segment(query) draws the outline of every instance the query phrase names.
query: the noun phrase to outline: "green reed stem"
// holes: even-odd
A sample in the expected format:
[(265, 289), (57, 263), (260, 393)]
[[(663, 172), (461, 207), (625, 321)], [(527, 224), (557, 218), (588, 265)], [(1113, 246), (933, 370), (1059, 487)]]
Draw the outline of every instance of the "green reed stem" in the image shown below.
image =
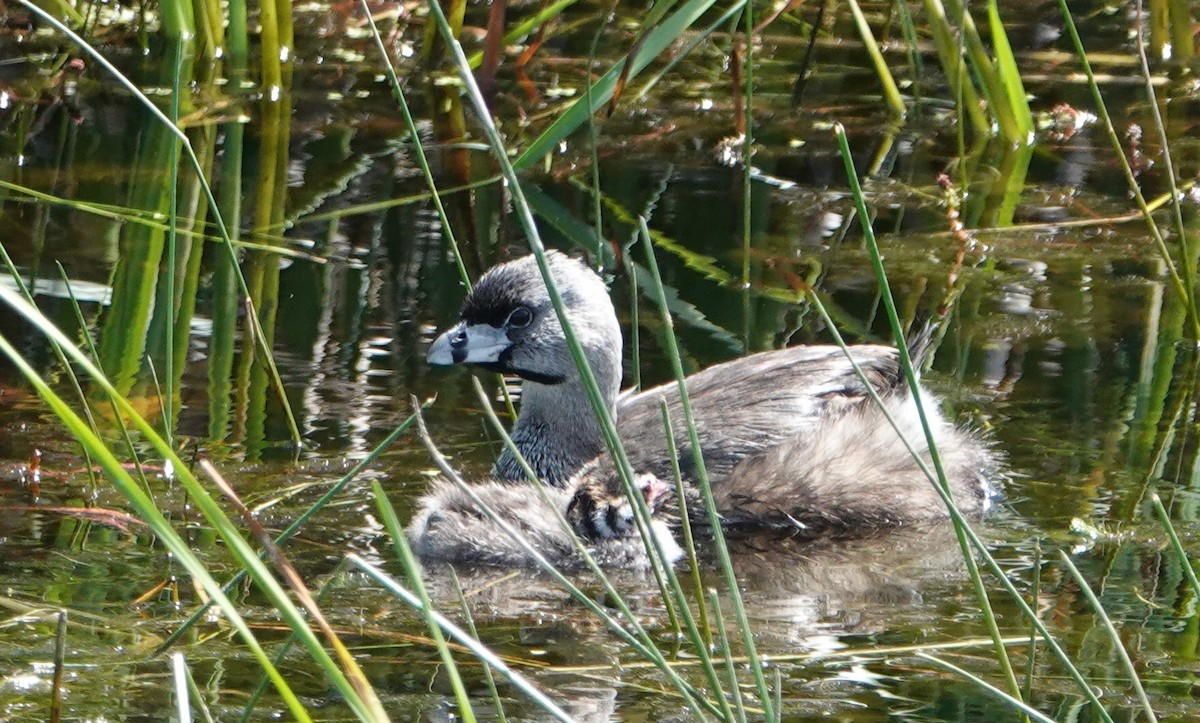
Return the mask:
[(1196, 600), (1200, 603), (1200, 580), (1186, 552), (1181, 543), (1177, 533), (1166, 509), (1157, 493), (1152, 493), (1150, 499), (1155, 508), (1160, 521), (1169, 538), (1172, 549), (1178, 557), (1191, 586)]
[[(657, 647), (633, 614), (624, 598), (591, 556), (559, 509), (547, 497), (543, 485), (493, 411), (486, 394), (477, 378), (473, 378), (476, 394), (494, 431), (500, 435), (506, 448), (514, 455), (527, 478), (547, 505), (554, 513), (562, 529), (569, 535), (588, 568), (605, 589), (607, 597), (612, 600), (640, 638), (634, 645), (640, 652), (643, 645), (648, 652), (642, 656), (656, 665), (660, 662), (673, 672)], [(665, 568), (670, 580), (670, 596), (675, 599), (686, 621), (691, 618), (682, 590), (653, 535), (649, 534), (649, 512), (646, 508), (645, 501), (640, 492), (629, 498), (636, 512), (637, 525), (648, 554), (664, 599), (668, 599), (668, 590), (659, 576), (658, 567)], [(604, 611), (596, 606), (587, 595), (579, 600), (595, 613), (621, 637), (628, 640), (628, 633)], [(574, 596), (584, 594), (551, 565), (548, 571)], [(502, 521), (501, 526), (528, 552), (532, 549), (522, 535), (515, 530), (509, 531), (507, 523)], [(686, 699), (692, 693), (681, 678), (676, 686)], [(500, 518), (489, 509), (489, 518), (499, 522)], [(468, 491), (478, 506), (482, 501), (476, 501), (472, 492)]]
[[(269, 686), (269, 680), (264, 676), (260, 681), (247, 699), (238, 723), (248, 723), (259, 702)], [(298, 641), (298, 636), (292, 631), (279, 645), (272, 661), (277, 667), (282, 664)], [(333, 586), (333, 581), (343, 572), (347, 562), (343, 559), (338, 561), (328, 579), (317, 592), (315, 599), (318, 604), (324, 602), (326, 594)]]
[(361, 9), (370, 29), (376, 48), (383, 63), (394, 97), (399, 105), (411, 142), (414, 154), (438, 216), (442, 234), (450, 248), (463, 285), (469, 291), (472, 287), (472, 282), (467, 271), (448, 216), (444, 206), (416, 125), (390, 56), (377, 28), (367, 0), (359, 0)]
[(161, 0), (159, 4), (159, 16), (164, 34), (169, 40), (176, 43), (189, 42), (195, 35), (195, 28), (194, 13), (191, 0)]
[(391, 593), (399, 597), (407, 604), (426, 615), (436, 623), (439, 628), (460, 644), (466, 647), (482, 661), (499, 673), (517, 688), (531, 698), (541, 708), (559, 720), (573, 723), (574, 719), (557, 705), (521, 674), (511, 668), (485, 646), (436, 611), (427, 606), (423, 606), (420, 598), (404, 588), (390, 577), (356, 554), (352, 553), (345, 558)]
[(1062, 561), (1067, 567), (1103, 624), (1130, 679), (1136, 695), (1148, 720), (1152, 723), (1157, 723), (1157, 717), (1149, 700), (1136, 668), (1121, 640), (1119, 633), (1103, 606), (1086, 580), (1065, 551), (1060, 550), (1059, 554)]
[[(705, 659), (713, 645), (712, 624), (703, 592), (703, 584), (692, 527), (685, 485), (683, 481), (673, 425), (670, 418), (666, 399), (660, 399), (660, 411), (666, 436), (668, 454), (671, 464), (680, 516), (680, 524), (683, 541), (683, 547), (687, 552), (690, 571), (698, 610), (699, 627), (704, 639), (697, 646), (697, 652)], [(718, 614), (717, 621), (721, 619)]]
[[(97, 437), (102, 437), (84, 391), (74, 370), (62, 349), (55, 343), (51, 341), (51, 348), (59, 364), (69, 378), (90, 428)], [(32, 306), (36, 306), (36, 302), (3, 244), (0, 242), (0, 258), (22, 297)], [(80, 329), (90, 345), (91, 337), (79, 306), (60, 262), (57, 265), (80, 324)], [(79, 445), (90, 473), (94, 480), (93, 464), (86, 445)], [(128, 448), (136, 461), (136, 450), (127, 435)], [(148, 484), (139, 466), (139, 476), (149, 494)]]
[(743, 116), (741, 221), (742, 225), (742, 253), (741, 276), (742, 297), (743, 347), (746, 354), (751, 351), (751, 263), (753, 204), (753, 170), (754, 118), (753, 114), (754, 70), (754, 0), (747, 0), (743, 16), (744, 30), (743, 36), (742, 73), (744, 86), (742, 91), (743, 103), (741, 110)]
[(720, 564), (733, 605), (735, 615), (757, 687), (760, 700), (768, 719), (774, 718), (773, 701), (763, 671), (762, 661), (758, 655), (748, 617), (734, 570), (706, 468), (688, 393), (680, 353), (673, 329), (673, 321), (669, 311), (648, 227), (643, 218), (639, 217), (639, 227), (642, 233), (648, 268), (654, 282), (654, 289), (662, 320), (667, 353), (677, 384), (686, 427), (691, 445), (699, 489), (704, 500), (708, 521)]
[[(1181, 249), (1185, 278), (1194, 280), (1196, 276), (1197, 252), (1197, 242), (1188, 232), (1183, 218), (1181, 198), (1171, 146), (1152, 78), (1146, 51), (1142, 23), (1143, 17), (1142, 0), (1136, 0), (1134, 15), (1136, 45), (1150, 111), (1161, 148), (1161, 158), (1164, 164), (1164, 173), (1168, 186), (1168, 194), (1175, 230)], [(1187, 23), (1180, 22), (1181, 27)]]
[[(453, 565), (448, 565), (446, 569), (450, 576), (470, 637), (475, 640), (479, 640), (479, 635), (468, 603), (457, 573)], [(492, 670), (491, 666), (482, 666), (484, 675), (499, 723), (507, 723), (507, 719)]]
[(849, 0), (848, 5), (857, 30), (883, 87), (883, 100), (895, 118), (901, 119), (905, 117), (907, 110), (901, 94), (895, 80), (861, 8), (857, 0)]
[[(417, 417), (415, 412), (397, 427), (366, 456), (336, 482), (315, 502), (280, 533), (274, 540), (275, 545), (282, 545), (295, 536), (307, 522), (312, 517), (334, 498), (351, 481), (370, 465), (397, 439), (413, 425)], [(158, 655), (172, 646), (205, 615), (212, 605), (212, 600), (202, 605), (182, 624), (158, 646), (154, 654)], [(236, 574), (221, 588), (226, 593), (236, 587), (245, 579), (247, 572), (243, 570)], [(422, 408), (428, 407), (427, 402)]]
[(978, 137), (985, 138), (991, 134), (990, 125), (979, 96), (967, 71), (963, 45), (965, 41), (962, 33), (957, 32), (949, 20), (941, 0), (923, 0), (927, 27), (931, 33), (939, 60), (950, 84), (950, 91), (957, 112), (956, 135), (958, 158), (966, 157), (964, 112)]
[[(858, 213), (883, 303), (895, 340), (900, 361), (921, 423), (930, 457), (936, 472), (935, 486), (942, 490), (952, 507), (956, 508), (924, 405), (923, 397), (902, 330), (902, 326), (882, 261), (882, 257), (869, 218), (864, 196), (857, 175), (844, 129), (840, 124), (835, 124), (835, 134), (846, 171), (850, 188)], [(970, 545), (960, 525), (955, 523), (956, 534), (985, 623), (993, 639), (996, 656), (1012, 695), (1019, 698), (1021, 691), (997, 622), (975, 558), (971, 553)]]
[(987, 9), (994, 61), (996, 89), (992, 93), (1002, 95), (1004, 102), (996, 112), (1005, 114), (1014, 135), (1007, 138), (1011, 142), (1022, 147), (1030, 145), (1033, 141), (1034, 121), (1028, 103), (1026, 92), (1014, 54), (1007, 37), (1007, 33), (1000, 17), (996, 0), (989, 0)]
[[(1033, 690), (1037, 656), (1037, 634), (1035, 629), (1030, 626), (1027, 659), (1026, 676), (1023, 700), (1031, 701), (1033, 697)], [(1035, 608), (1039, 603), (1041, 580), (1041, 546), (1039, 541), (1035, 541), (1033, 565), (1033, 578), (1031, 582), (1030, 600)]]
[[(747, 717), (729, 639), (723, 623), (724, 617), (721, 608), (718, 594), (716, 590), (709, 590), (708, 595), (711, 600), (710, 604), (717, 622), (718, 641), (724, 662), (725, 671), (736, 708), (737, 716), (735, 720), (742, 721), (746, 721)], [(698, 597), (703, 597), (703, 593), (699, 592)], [(777, 706), (775, 710), (781, 710)], [(726, 720), (734, 720), (732, 717)]]
[[(588, 152), (590, 159), (590, 167), (589, 171), (592, 188), (594, 243), (594, 262), (599, 269), (603, 264), (603, 224), (602, 205), (600, 199), (600, 165), (597, 128), (594, 114), (588, 114), (586, 123), (587, 133)], [(596, 61), (596, 53), (601, 36), (608, 27), (608, 22), (600, 22), (594, 31), (587, 55), (587, 72), (585, 76), (585, 100), (588, 107), (594, 107), (592, 98), (593, 88), (592, 70)], [(615, 12), (616, 6), (612, 5), (603, 11), (610, 16)]]
[(249, 61), (249, 49), (246, 0), (228, 0), (228, 16), (226, 62), (227, 69), (230, 79), (237, 83), (244, 79)]
[(1043, 723), (1056, 723), (1055, 719), (1048, 717), (1019, 698), (1011, 695), (967, 671), (946, 661), (924, 652), (916, 652), (918, 657), (974, 683), (983, 689), (1002, 700), (1011, 706), (1020, 710), (1027, 716)]
[[(168, 444), (173, 445), (174, 407), (174, 344), (176, 297), (175, 291), (178, 235), (177, 231), (179, 152), (179, 142), (173, 142), (169, 151), (167, 216), (168, 220), (165, 286), (166, 309), (159, 311), (164, 322), (164, 374), (166, 382), (165, 396), (161, 396), (164, 408), (163, 435)], [(173, 47), (172, 90), (169, 119), (174, 126), (178, 127), (180, 107), (181, 81), (184, 48), (182, 43), (176, 42)]]
[(419, 603), (414, 606), (423, 617), (441, 659), (457, 704), (459, 717), (467, 723), (474, 723), (475, 717), (471, 703), (457, 666), (438, 621), (434, 616), (434, 610), (422, 578), (421, 571), (394, 509), (378, 480), (372, 480), (371, 486), (382, 522), (392, 541), (393, 551), (399, 560)]
[[(155, 533), (164, 548), (178, 560), (221, 609), (260, 666), (266, 671), (293, 716), (303, 722), (311, 719), (276, 667), (272, 664), (233, 603), (152, 501), (132, 479), (109, 449), (49, 386), (1, 334), (0, 349), (37, 390), (39, 394), (75, 438), (86, 444), (118, 490)], [(244, 540), (171, 449), (154, 430), (115, 389), (100, 370), (95, 366), (40, 312), (7, 288), (0, 286), (0, 300), (32, 323), (49, 339), (58, 344), (104, 391), (161, 455), (176, 467), (179, 479), (193, 500), (235, 553), (244, 553), (247, 547)], [(334, 666), (330, 674), (335, 678), (339, 672)]]
[[(1024, 599), (1022, 595), (993, 556), (984, 541), (980, 539), (954, 503), (953, 499), (937, 481), (936, 471), (930, 469), (908, 440), (861, 368), (850, 355), (849, 350), (836, 325), (817, 294), (810, 290), (808, 294), (809, 301), (821, 317), (836, 345), (842, 348), (853, 371), (867, 394), (896, 433), (910, 455), (929, 480), (934, 490), (941, 498), (957, 531), (961, 529), (970, 542), (975, 552), (997, 579), (1013, 601), (1038, 632), (1051, 651), (1094, 708), (1095, 714), (1107, 723), (1114, 723), (1093, 689), (1041, 620), (1036, 612)], [(989, 638), (994, 646), (995, 638)]]
[[(428, 435), (422, 417), (418, 415), (418, 432), (435, 463), (444, 476), (457, 486), (487, 518), (502, 529), (529, 557), (533, 564), (552, 578), (575, 599), (592, 612), (618, 637), (661, 671), (678, 691), (697, 717), (704, 718), (704, 710), (715, 714), (716, 708), (679, 676), (667, 661), (619, 593), (572, 530), (561, 511), (549, 500), (540, 481), (521, 455), (500, 422), (490, 410), (490, 404), (484, 403), (484, 410), (493, 426), (517, 454), (517, 458), (529, 480), (548, 508), (552, 510), (559, 524), (569, 535), (578, 553), (632, 629), (632, 633), (571, 581), (530, 544), (526, 536), (497, 514), (461, 477), (449, 464)], [(481, 386), (476, 391), (487, 401)]]
[[(493, 156), (509, 185), (514, 209), (537, 263), (551, 301), (592, 407), (600, 424), (603, 436), (614, 461), (627, 496), (632, 500), (640, 496), (633, 483), (634, 473), (616, 430), (613, 414), (605, 400), (565, 310), (564, 302), (549, 268), (545, 250), (527, 198), (488, 108), (466, 60), (464, 53), (437, 0), (429, 0), (430, 16), (451, 52), (467, 94), (491, 147)], [(667, 665), (661, 654), (647, 637), (648, 646), (636, 643), (639, 653), (656, 662), (697, 713), (702, 706), (713, 712), (712, 704), (700, 696)], [(648, 543), (644, 520), (639, 516), (638, 527), (649, 552), (657, 547)], [(560, 573), (556, 578), (566, 582)], [(632, 636), (627, 636), (630, 641), (637, 640)]]
[(1195, 295), (1196, 278), (1191, 262), (1185, 259), (1183, 279), (1179, 275), (1161, 231), (1154, 219), (1122, 147), (1121, 140), (1114, 126), (1069, 8), (1065, 0), (1059, 0), (1059, 7), (1078, 59), (1088, 79), (1088, 86), (1096, 106), (1097, 114), (1107, 134), (1115, 156), (1119, 161), (1128, 186), (1152, 236), (1160, 256), (1166, 267), (1174, 289), (1187, 304), (1188, 316), (1192, 323), (1192, 338), (1200, 338), (1200, 312)]
[[(682, 478), (674, 429), (669, 414), (666, 399), (660, 399), (660, 410), (673, 474), (676, 497), (679, 506), (680, 522), (683, 538), (683, 547), (686, 552), (698, 611), (699, 621), (692, 614), (682, 594), (682, 587), (677, 579), (672, 579), (672, 590), (679, 591), (679, 604), (688, 627), (688, 634), (692, 642), (694, 652), (700, 660), (705, 674), (714, 692), (720, 692), (722, 687), (710, 653), (713, 648), (712, 623), (705, 595), (689, 513), (685, 484)], [(736, 687), (727, 694), (718, 696), (724, 720), (733, 720), (733, 712), (729, 707), (727, 699), (732, 694), (740, 710), (741, 706), (740, 692)], [(723, 625), (723, 618), (719, 609), (715, 608), (715, 619), (719, 625)], [(668, 573), (674, 578), (674, 568), (668, 567)], [(744, 714), (738, 720), (744, 720)]]

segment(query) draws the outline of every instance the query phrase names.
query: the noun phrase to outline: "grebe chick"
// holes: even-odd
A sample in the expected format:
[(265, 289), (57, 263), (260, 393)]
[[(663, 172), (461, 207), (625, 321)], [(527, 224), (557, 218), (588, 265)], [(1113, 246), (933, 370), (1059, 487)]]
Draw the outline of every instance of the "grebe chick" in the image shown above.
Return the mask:
[[(536, 566), (533, 556), (499, 524), (487, 516), (460, 486), (440, 477), (420, 500), (407, 532), (413, 551), (422, 561), (511, 568)], [(577, 490), (585, 484), (586, 474), (580, 473), (563, 488), (545, 488), (551, 505), (564, 513), (594, 559), (602, 568), (648, 570), (652, 562), (635, 527), (633, 512), (623, 494), (619, 496), (587, 495), (586, 502), (568, 507)], [(468, 486), (498, 517), (519, 531), (529, 545), (555, 567), (565, 571), (581, 570), (586, 566), (571, 533), (563, 529), (545, 500), (531, 484), (489, 480)], [(671, 564), (683, 555), (665, 522), (652, 518), (650, 530)], [(652, 475), (639, 475), (636, 483), (652, 512), (665, 499), (666, 485)]]

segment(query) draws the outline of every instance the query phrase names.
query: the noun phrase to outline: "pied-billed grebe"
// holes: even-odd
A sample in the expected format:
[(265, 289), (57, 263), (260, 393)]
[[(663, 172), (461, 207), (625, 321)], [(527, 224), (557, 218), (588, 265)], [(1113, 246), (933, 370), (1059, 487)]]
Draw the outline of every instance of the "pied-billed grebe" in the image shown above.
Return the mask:
[[(836, 527), (845, 532), (947, 517), (928, 479), (869, 395), (842, 348), (833, 346), (800, 346), (752, 355), (714, 366), (686, 378), (705, 465), (721, 512), (732, 523), (788, 525), (817, 534)], [(522, 377), (521, 408), (511, 436), (536, 473), (550, 485), (562, 486), (595, 457), (595, 467), (576, 491), (602, 500), (618, 489), (591, 406), (534, 257), (529, 256), (489, 269), (465, 300), (459, 322), (436, 339), (427, 353), (431, 364), (468, 364)], [(557, 252), (547, 252), (549, 265), (576, 335), (588, 359), (635, 471), (670, 479), (673, 475), (659, 409), (661, 400), (667, 401), (685, 481), (694, 485), (696, 477), (676, 384), (670, 383), (640, 393), (620, 395), (622, 341), (618, 322), (603, 280), (583, 263)], [(986, 480), (997, 464), (985, 443), (942, 418), (933, 395), (922, 389), (923, 405), (960, 512), (978, 515), (988, 504)], [(848, 349), (911, 445), (925, 460), (930, 456), (913, 397), (905, 382), (896, 348), (857, 344)], [(514, 456), (505, 450), (492, 471), (498, 479), (523, 479)], [(692, 513), (703, 516), (702, 508), (692, 504)]]
[[(558, 507), (586, 543), (587, 551), (602, 568), (642, 570), (650, 568), (651, 560), (635, 527), (634, 512), (623, 494), (608, 495), (598, 486), (593, 493), (579, 498), (587, 504), (571, 504), (577, 490), (588, 481), (582, 472), (561, 488), (547, 487), (545, 500), (531, 484), (489, 480), (468, 485), (470, 491), (500, 519), (516, 530), (530, 547), (556, 568), (566, 571), (582, 569), (586, 564), (569, 532), (562, 527), (550, 506)], [(533, 556), (501, 525), (484, 513), (466, 490), (454, 483), (440, 477), (417, 502), (417, 510), (406, 530), (414, 552), (425, 562), (437, 561), (498, 567), (535, 567)], [(675, 562), (683, 554), (664, 521), (652, 518), (650, 530), (669, 564)], [(638, 475), (635, 483), (652, 512), (664, 502), (667, 486), (652, 475)]]

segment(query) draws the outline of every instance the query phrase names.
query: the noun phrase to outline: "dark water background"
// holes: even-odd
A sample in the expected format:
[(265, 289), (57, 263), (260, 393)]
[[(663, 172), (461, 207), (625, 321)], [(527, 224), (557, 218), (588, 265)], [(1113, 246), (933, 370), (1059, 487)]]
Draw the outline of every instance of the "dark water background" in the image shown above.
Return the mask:
[[(1195, 711), (1198, 623), (1196, 601), (1147, 500), (1162, 495), (1188, 550), (1197, 553), (1195, 355), (1161, 262), (1141, 222), (1109, 222), (1134, 210), (1108, 140), (1096, 124), (1017, 152), (992, 141), (959, 156), (946, 90), (932, 71), (920, 86), (927, 100), (903, 127), (884, 117), (875, 79), (857, 43), (824, 40), (801, 108), (790, 105), (802, 44), (797, 32), (777, 31), (758, 48), (757, 179), (751, 203), (751, 285), (742, 288), (742, 171), (715, 162), (713, 147), (733, 130), (723, 43), (704, 43), (640, 101), (631, 95), (598, 128), (606, 241), (627, 243), (638, 213), (667, 241), (658, 256), (666, 284), (680, 296), (676, 325), (689, 369), (780, 345), (830, 341), (815, 312), (799, 300), (794, 279), (812, 277), (850, 340), (885, 341), (886, 324), (828, 122), (846, 124), (901, 312), (909, 318), (935, 314), (959, 243), (950, 233), (935, 177), (953, 167), (968, 168), (972, 183), (961, 213), (969, 227), (999, 228), (977, 234), (929, 381), (957, 416), (989, 433), (1009, 460), (1002, 501), (979, 529), (1023, 591), (1041, 569), (1037, 609), (1122, 721), (1136, 706), (1114, 648), (1056, 554), (1066, 549), (1099, 593), (1164, 718), (1187, 720)], [(293, 259), (247, 250), (243, 266), (258, 268), (275, 315), (273, 349), (305, 442), (297, 455), (278, 405), (240, 361), (212, 379), (215, 306), (220, 304), (215, 243), (205, 251), (179, 375), (176, 432), (186, 458), (211, 458), (272, 529), (281, 529), (409, 414), (408, 396), (438, 396), (428, 415), (434, 435), (463, 471), (483, 475), (497, 452), (464, 373), (426, 368), (426, 345), (456, 315), (463, 291), (431, 206), (422, 201), (373, 210), (358, 207), (425, 191), (374, 54), (352, 15), (297, 7), (297, 59), (291, 85), (277, 104), (198, 80), (183, 116), (193, 144), (227, 161), (230, 127), (243, 126), (243, 238), (299, 252)], [(38, 610), (71, 608), (66, 704), (79, 720), (159, 720), (170, 715), (168, 662), (148, 653), (196, 606), (197, 593), (143, 528), (120, 530), (53, 511), (51, 507), (125, 508), (119, 495), (85, 473), (79, 449), (8, 365), (0, 370), (0, 699), (3, 720), (44, 720), (55, 624)], [(952, 532), (937, 528), (827, 546), (744, 540), (736, 563), (763, 652), (780, 664), (786, 718), (971, 720), (1011, 716), (971, 684), (935, 671), (906, 646), (975, 642), (940, 655), (992, 681), (1000, 680)], [(47, 30), (26, 37), (9, 28), (1, 42), (0, 94), (0, 180), (65, 199), (137, 209), (158, 208), (166, 180), (157, 123), (97, 66), (55, 75), (48, 59), (67, 45)], [(163, 371), (160, 258), (146, 257), (138, 226), (4, 188), (0, 194), (0, 242), (39, 291), (39, 306), (72, 335), (83, 333), (56, 280), (62, 263), (110, 373), (150, 415), (158, 407), (148, 357)], [(482, 638), (589, 719), (661, 720), (679, 711), (657, 678), (554, 585), (528, 572), (462, 571)], [(325, 610), (358, 651), (371, 680), (397, 719), (444, 719), (450, 691), (416, 616), (362, 578), (336, 578)], [(414, 437), (404, 437), (306, 528), (288, 550), (315, 588), (351, 550), (398, 571), (375, 515), (368, 482), (380, 479), (404, 517), (433, 467)], [(540, 97), (532, 102), (506, 68), (496, 108), (510, 142), (520, 148), (581, 85), (588, 47), (604, 8), (580, 3), (565, 16), (578, 29), (553, 38), (527, 70)], [(1091, 104), (1050, 13), (1038, 3), (1004, 4), (1036, 111)], [(219, 719), (232, 717), (257, 679), (256, 666), (213, 617), (180, 648)], [(1119, 130), (1151, 124), (1123, 15), (1080, 10), (1082, 32), (1108, 73), (1105, 93)], [(495, 183), (447, 198), (472, 273), (520, 251), (524, 240)], [(405, 79), (440, 181), (449, 186), (495, 175), (484, 151), (439, 145), (457, 112), (445, 85), (429, 84), (413, 63)], [(573, 239), (544, 216), (590, 223), (589, 153), (577, 139), (528, 180), (540, 193), (548, 241), (570, 249)], [(1177, 174), (1196, 178), (1199, 111), (1193, 75), (1160, 75)], [(221, 579), (227, 564), (221, 546), (173, 482), (154, 477), (154, 497)], [(101, 48), (143, 88), (170, 88), (165, 52), (114, 32)], [(1064, 673), (1038, 649), (1033, 703), (1059, 719), (1079, 716), (1083, 703)], [(65, 380), (41, 336), (0, 310), (0, 332), (65, 390)], [(318, 714), (347, 718), (319, 673), (295, 656), (284, 672)], [(641, 379), (650, 384), (668, 377), (651, 301), (639, 304)], [(1148, 135), (1127, 145), (1148, 198), (1165, 191), (1161, 149)], [(620, 581), (667, 648), (673, 644), (653, 585), (635, 578)], [(240, 601), (262, 640), (286, 635), (255, 591), (242, 591)], [(630, 30), (615, 22), (602, 32), (604, 67), (630, 42)], [(1006, 636), (1029, 633), (1016, 608), (998, 595), (995, 604)], [(628, 336), (632, 311), (628, 278), (616, 268), (612, 288)], [(39, 449), (43, 472), (37, 501), (18, 472)], [(514, 715), (538, 716), (514, 691), (505, 690)], [(484, 701), (483, 676), (468, 665), (468, 685)], [(431, 570), (435, 588), (450, 603), (445, 574)], [(407, 28), (393, 48), (419, 42), (419, 29)], [(1015, 667), (1025, 671), (1027, 646), (1013, 647)], [(283, 707), (268, 695), (259, 716)], [(267, 216), (287, 226), (262, 229)]]

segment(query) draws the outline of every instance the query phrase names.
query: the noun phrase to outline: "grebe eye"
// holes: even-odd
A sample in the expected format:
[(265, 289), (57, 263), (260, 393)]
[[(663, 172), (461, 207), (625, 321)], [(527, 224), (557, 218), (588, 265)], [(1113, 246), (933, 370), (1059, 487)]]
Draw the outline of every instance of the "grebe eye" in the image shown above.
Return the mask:
[(522, 306), (514, 310), (508, 318), (507, 325), (511, 328), (522, 328), (530, 324), (533, 319), (533, 312), (527, 307)]

